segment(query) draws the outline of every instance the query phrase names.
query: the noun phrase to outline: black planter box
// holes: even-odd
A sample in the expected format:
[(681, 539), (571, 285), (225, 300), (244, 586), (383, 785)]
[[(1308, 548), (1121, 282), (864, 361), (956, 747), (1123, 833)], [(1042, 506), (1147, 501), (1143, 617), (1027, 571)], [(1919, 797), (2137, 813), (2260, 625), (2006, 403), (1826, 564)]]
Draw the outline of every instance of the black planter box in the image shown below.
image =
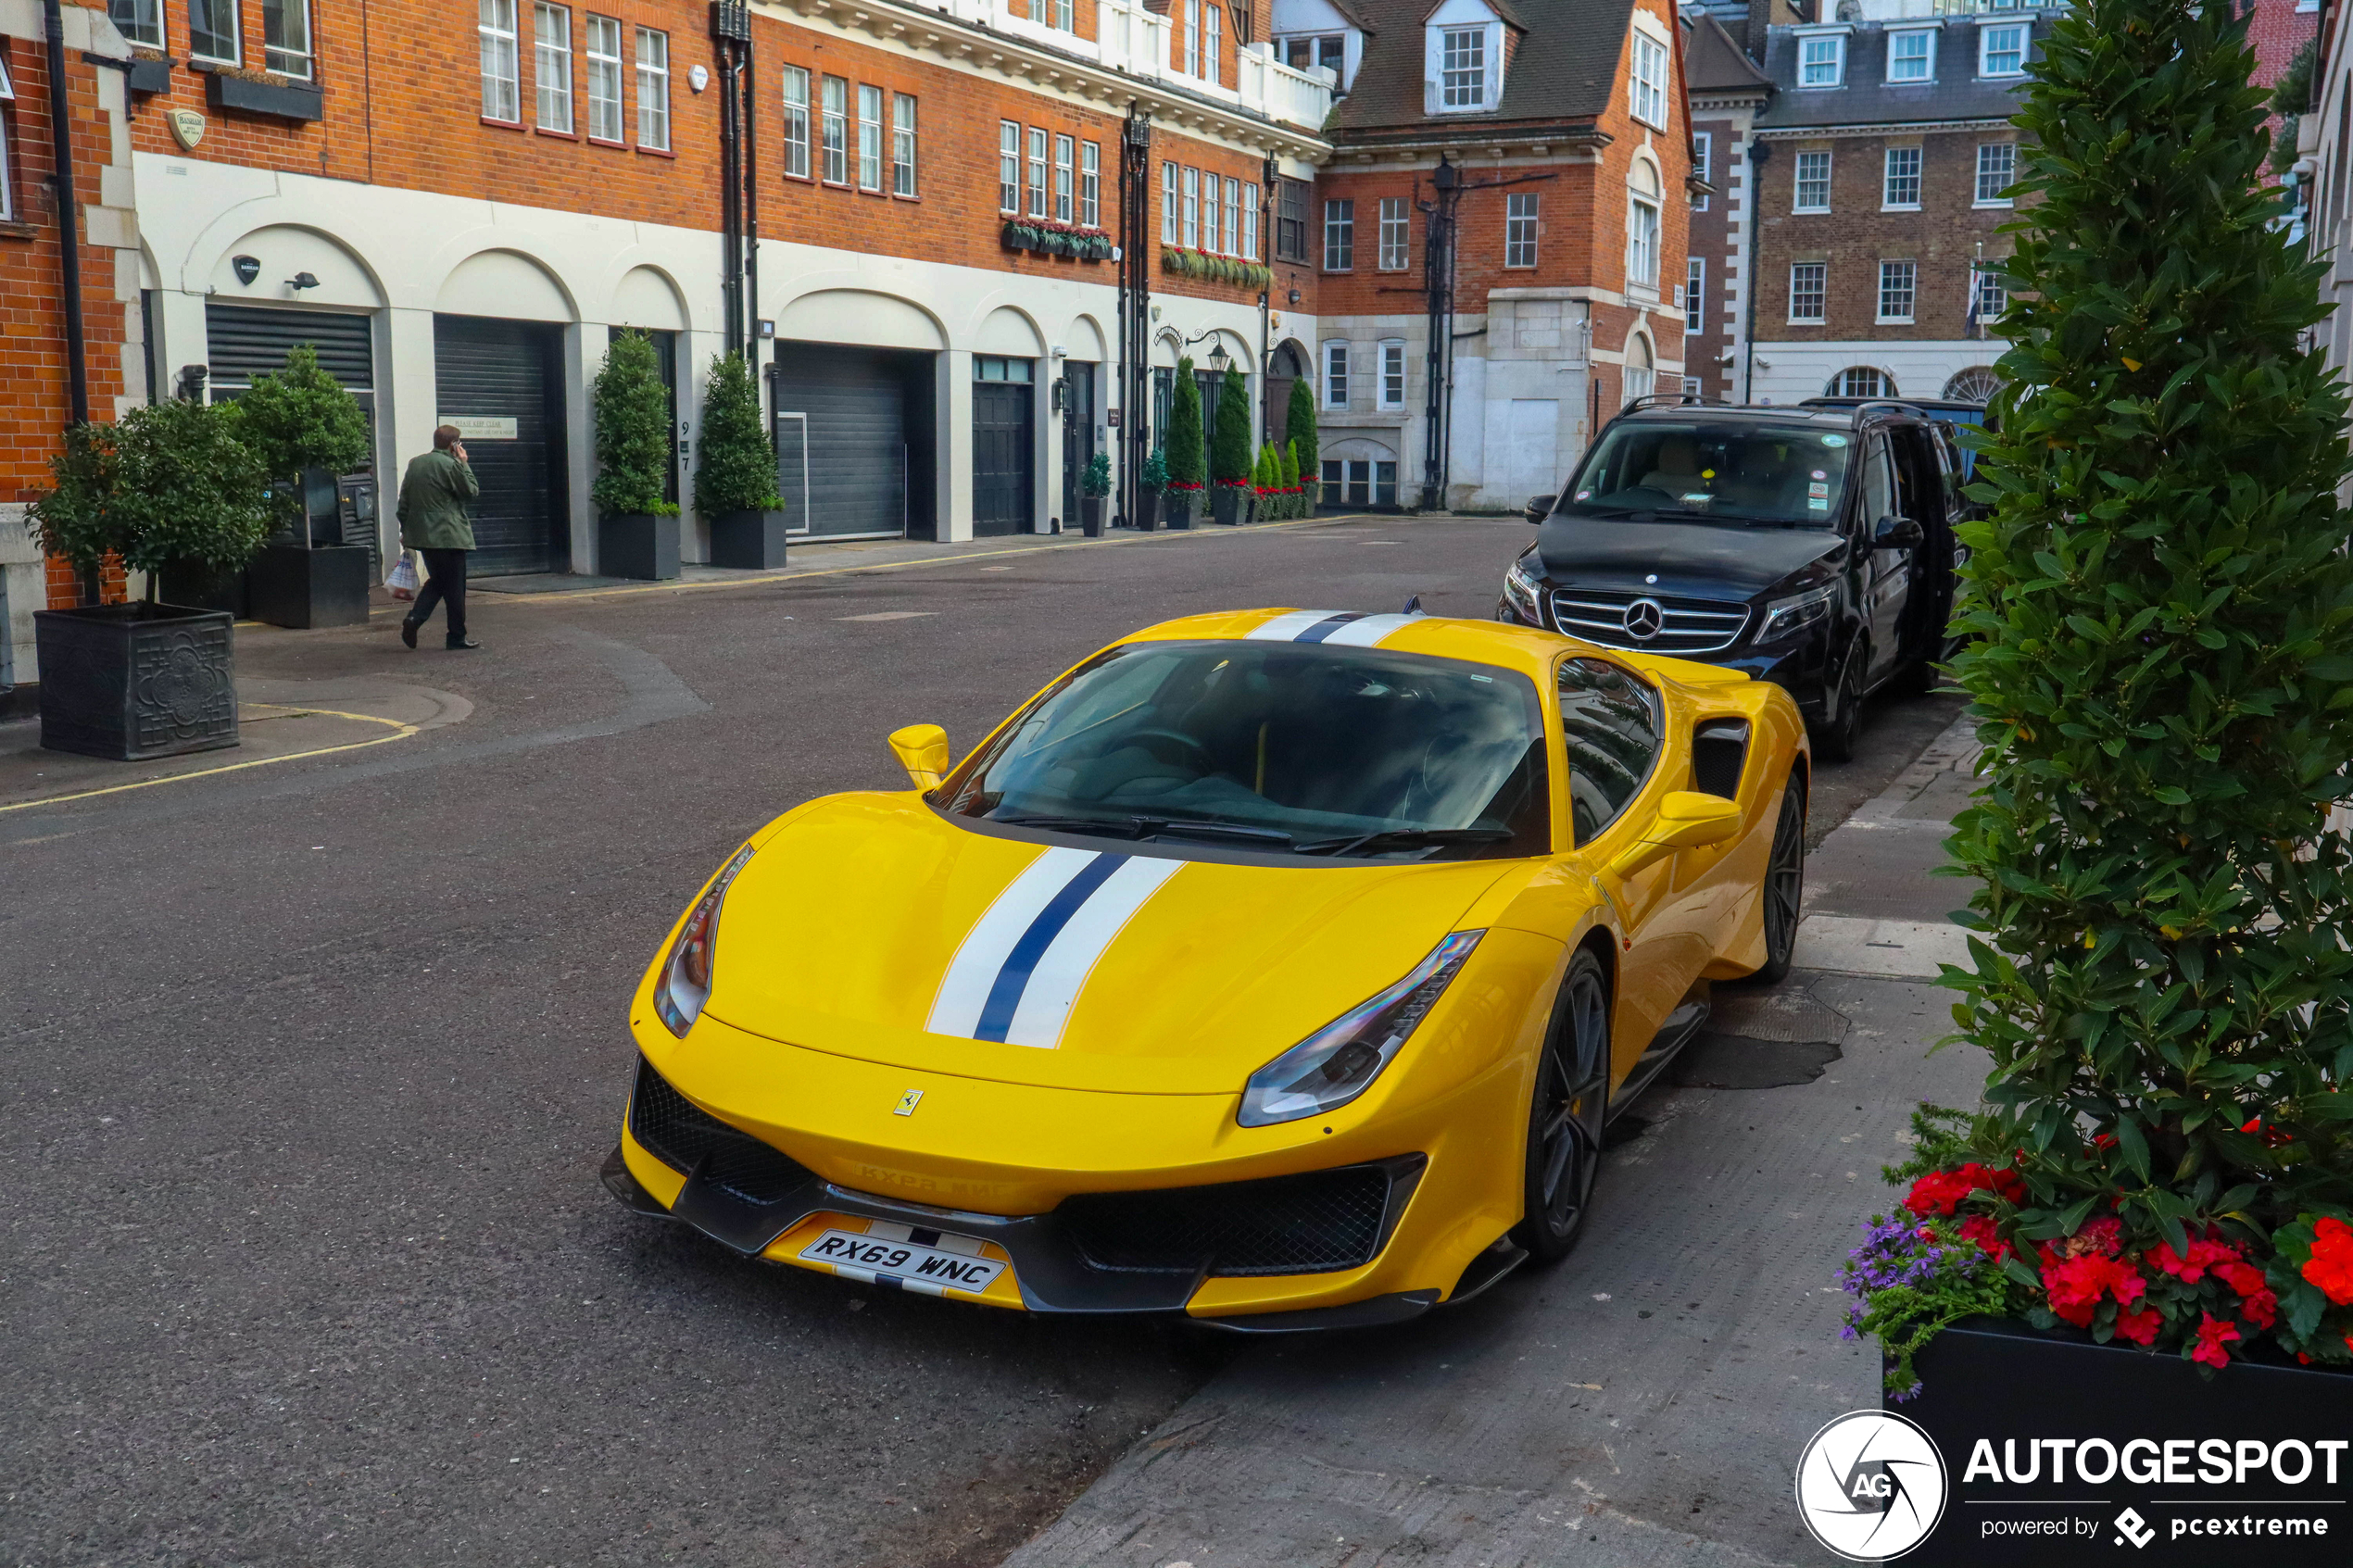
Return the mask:
[(787, 547), (787, 516), (783, 510), (765, 511), (747, 510), (715, 514), (711, 521), (711, 565), (726, 568), (758, 570), (785, 566)]
[(369, 593), (372, 572), (371, 552), (362, 546), (309, 546), (267, 544), (246, 570), (252, 618), (281, 627), (309, 629), (366, 624), (369, 619)]
[(1162, 521), (1163, 494), (1157, 491), (1139, 490), (1137, 515), (1132, 523), (1139, 531), (1150, 532), (1159, 530)]
[(680, 519), (675, 516), (656, 516), (648, 514), (620, 514), (604, 517), (599, 525), (598, 571), (606, 575), (646, 580), (672, 580), (681, 575)]
[(216, 110), (236, 110), (299, 121), (316, 121), (322, 118), (323, 94), (321, 89), (291, 82), (256, 82), (221, 72), (207, 72), (208, 103)]
[(1195, 510), (1202, 493), (1199, 490), (1179, 491), (1172, 489), (1164, 494), (1164, 525), (1170, 530), (1189, 530), (1192, 525)]
[(1080, 503), (1081, 532), (1085, 537), (1100, 537), (1102, 532), (1105, 499), (1099, 496), (1082, 496)]
[[(2201, 1568), (2245, 1563), (2278, 1568), (2353, 1562), (2353, 1447), (2322, 1452), (2316, 1444), (2353, 1439), (2353, 1372), (2302, 1366), (2264, 1348), (2208, 1378), (2178, 1355), (2094, 1344), (2084, 1332), (2038, 1333), (2016, 1322), (1976, 1318), (1946, 1329), (1915, 1358), (1922, 1390), (1910, 1400), (1885, 1406), (1926, 1430), (1944, 1461), (1946, 1500), (1941, 1524), (1903, 1562), (2027, 1568), (2114, 1558)], [(2240, 1480), (2236, 1463), (2259, 1443), (2301, 1481), (2284, 1481), (2265, 1460)], [(2072, 1440), (2061, 1476), (2054, 1480), (2054, 1449), (2029, 1445), (2046, 1439)], [(2088, 1442), (2091, 1476), (2116, 1463), (2104, 1481), (2086, 1478), (2076, 1450)], [(2215, 1482), (2218, 1462), (2230, 1479)]]
[(135, 603), (34, 613), (44, 747), (126, 761), (237, 746), (238, 742), (231, 618), (225, 611)]
[(1213, 487), (1212, 514), (1214, 523), (1221, 526), (1237, 526), (1245, 521), (1244, 508), (1246, 492), (1239, 486), (1221, 483)]
[(225, 611), (236, 620), (250, 619), (250, 591), (245, 567), (216, 568), (199, 561), (184, 560), (167, 565), (159, 574), (158, 596), (164, 603), (185, 608)]

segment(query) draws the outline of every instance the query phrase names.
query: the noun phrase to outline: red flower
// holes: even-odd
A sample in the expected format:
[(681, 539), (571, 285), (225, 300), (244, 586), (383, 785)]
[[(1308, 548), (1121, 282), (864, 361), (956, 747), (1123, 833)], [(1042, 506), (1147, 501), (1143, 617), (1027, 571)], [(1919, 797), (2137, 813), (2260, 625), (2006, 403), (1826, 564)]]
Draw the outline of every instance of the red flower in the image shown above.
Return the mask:
[(2014, 1170), (1994, 1171), (1973, 1160), (1952, 1172), (1931, 1172), (1919, 1178), (1906, 1199), (1906, 1207), (1919, 1215), (1952, 1216), (1959, 1203), (1979, 1189), (1992, 1190), (2004, 1199), (2016, 1204), (2024, 1195), (2024, 1182)]
[(2224, 1346), (2240, 1341), (2241, 1336), (2234, 1325), (2206, 1313), (2196, 1332), (2197, 1345), (2190, 1356), (2193, 1361), (2219, 1368), (2227, 1366), (2230, 1359)]
[(2162, 1323), (2161, 1314), (2155, 1308), (2142, 1308), (2130, 1311), (2119, 1311), (2114, 1327), (2117, 1336), (2145, 1347), (2152, 1345)]
[(2353, 1228), (2333, 1216), (2322, 1218), (2317, 1223), (2310, 1256), (2300, 1271), (2304, 1278), (2322, 1291), (2334, 1305), (2353, 1304)]
[(2043, 1250), (2042, 1283), (2052, 1312), (2076, 1326), (2089, 1327), (2103, 1296), (2112, 1297), (2120, 1308), (2128, 1308), (2145, 1294), (2145, 1285), (2133, 1265), (2091, 1252), (2065, 1258), (2046, 1245)]
[(2190, 1241), (2187, 1258), (2174, 1252), (2170, 1244), (2160, 1243), (2149, 1255), (2161, 1270), (2189, 1284), (2196, 1284), (2210, 1268), (2219, 1273), (2221, 1265), (2240, 1261), (2240, 1255), (2236, 1249), (2225, 1244), (2204, 1238)]
[(1962, 1239), (1972, 1243), (1994, 1259), (1998, 1264), (2016, 1250), (2009, 1242), (2000, 1237), (1995, 1223), (1989, 1215), (1972, 1215), (1964, 1220), (1958, 1231)]

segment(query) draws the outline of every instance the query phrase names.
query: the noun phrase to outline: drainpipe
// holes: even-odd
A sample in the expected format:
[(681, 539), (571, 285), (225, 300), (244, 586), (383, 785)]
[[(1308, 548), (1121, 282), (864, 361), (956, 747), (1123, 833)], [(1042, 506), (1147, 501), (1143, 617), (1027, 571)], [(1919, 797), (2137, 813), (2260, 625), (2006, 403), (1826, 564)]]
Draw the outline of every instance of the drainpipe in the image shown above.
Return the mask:
[(1747, 278), (1742, 395), (1743, 403), (1755, 404), (1755, 325), (1758, 285), (1758, 259), (1761, 249), (1760, 216), (1762, 209), (1762, 166), (1767, 162), (1771, 146), (1752, 132), (1747, 148), (1743, 219)]
[[(50, 125), (54, 151), (52, 181), (59, 225), (63, 316), (71, 420), (76, 424), (87, 422), (90, 416), (79, 248), (78, 204), (75, 190), (61, 0), (44, 0)], [(81, 572), (81, 598), (93, 606), (100, 601), (102, 591), (96, 568)]]

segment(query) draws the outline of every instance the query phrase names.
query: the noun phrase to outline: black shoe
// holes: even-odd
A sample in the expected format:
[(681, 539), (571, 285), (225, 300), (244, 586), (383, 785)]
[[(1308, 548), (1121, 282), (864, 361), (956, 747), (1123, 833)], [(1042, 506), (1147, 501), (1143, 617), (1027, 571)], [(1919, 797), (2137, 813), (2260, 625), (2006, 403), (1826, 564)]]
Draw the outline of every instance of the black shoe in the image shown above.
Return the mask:
[(410, 649), (415, 649), (418, 645), (418, 625), (413, 621), (405, 618), (401, 621), (399, 629), (401, 639), (406, 646)]
[(477, 649), (483, 646), (480, 642), (468, 638), (449, 638), (446, 643), (446, 648), (451, 652), (464, 649)]

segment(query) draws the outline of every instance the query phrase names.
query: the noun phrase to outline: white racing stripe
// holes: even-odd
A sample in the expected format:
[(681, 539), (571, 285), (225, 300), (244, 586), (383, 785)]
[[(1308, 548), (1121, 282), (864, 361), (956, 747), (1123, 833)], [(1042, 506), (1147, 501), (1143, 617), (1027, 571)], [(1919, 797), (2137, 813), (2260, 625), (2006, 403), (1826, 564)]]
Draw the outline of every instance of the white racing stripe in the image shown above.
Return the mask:
[(974, 1038), (984, 1008), (1008, 957), (1040, 912), (1066, 884), (1097, 859), (1097, 852), (1064, 847), (1050, 847), (1000, 893), (964, 938), (940, 985), (925, 1028), (934, 1034)]
[(1380, 614), (1367, 616), (1344, 625), (1322, 639), (1325, 645), (1338, 646), (1376, 646), (1391, 634), (1422, 617), (1403, 614)]
[(1322, 610), (1304, 610), (1280, 613), (1244, 635), (1244, 640), (1270, 640), (1288, 641), (1340, 612)]
[(1039, 1048), (1057, 1048), (1070, 1013), (1088, 974), (1118, 934), (1146, 901), (1184, 865), (1177, 859), (1139, 857), (1128, 859), (1102, 884), (1055, 936), (1032, 970), (1004, 1037), (1007, 1043)]

